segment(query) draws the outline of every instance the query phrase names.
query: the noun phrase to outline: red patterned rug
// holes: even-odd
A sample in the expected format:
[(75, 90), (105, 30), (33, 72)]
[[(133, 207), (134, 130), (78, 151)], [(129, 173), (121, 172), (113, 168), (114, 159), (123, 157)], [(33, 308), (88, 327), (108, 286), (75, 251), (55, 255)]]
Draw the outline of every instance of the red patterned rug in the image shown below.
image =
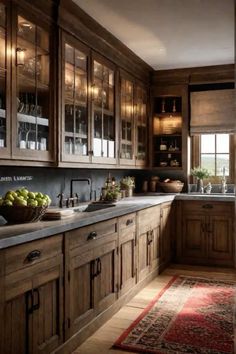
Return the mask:
[(140, 353), (147, 354), (177, 353), (206, 354), (223, 354), (234, 353), (234, 326), (235, 314), (234, 309), (236, 284), (232, 282), (180, 276), (181, 277), (174, 277), (161, 292), (151, 302), (144, 310), (141, 314), (119, 338), (112, 347)]

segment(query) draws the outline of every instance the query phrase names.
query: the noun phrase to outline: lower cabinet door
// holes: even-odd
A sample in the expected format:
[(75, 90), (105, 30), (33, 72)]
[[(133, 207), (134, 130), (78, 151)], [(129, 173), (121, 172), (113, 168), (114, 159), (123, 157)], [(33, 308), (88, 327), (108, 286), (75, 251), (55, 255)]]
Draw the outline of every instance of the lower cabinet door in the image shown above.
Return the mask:
[(136, 247), (135, 243), (136, 243), (135, 239), (136, 235), (135, 234), (135, 230), (133, 231), (132, 229), (132, 231), (123, 236), (120, 241), (119, 251), (120, 257), (119, 267), (120, 289), (120, 295), (124, 294), (128, 291), (135, 285), (136, 281)]
[(234, 263), (233, 254), (234, 256), (233, 232), (233, 224), (231, 216), (218, 215), (216, 216), (211, 216), (210, 221), (208, 225), (208, 233), (209, 231), (208, 241), (209, 245), (208, 250), (208, 255), (209, 261), (216, 260), (216, 264), (225, 265), (233, 265)]
[(156, 227), (151, 230), (148, 238), (149, 248), (149, 257), (150, 271), (152, 271), (158, 268), (160, 260), (160, 225), (157, 225)]
[(72, 335), (85, 325), (92, 320), (95, 315), (94, 312), (93, 284), (93, 279), (95, 275), (95, 265), (93, 251), (92, 250), (83, 253), (79, 253), (76, 255), (72, 255), (70, 259), (69, 272), (66, 278), (66, 280), (68, 291), (66, 295), (66, 306), (68, 309), (68, 314), (69, 318), (65, 318), (67, 323), (69, 320), (69, 333), (68, 337)]
[(150, 255), (149, 239), (150, 231), (148, 231), (138, 235), (138, 262), (137, 266), (138, 270), (138, 281), (140, 281), (147, 277), (149, 273), (150, 267), (150, 259), (151, 253)]
[(35, 354), (44, 353), (42, 354), (50, 353), (58, 347), (63, 341), (63, 291), (62, 282), (63, 280), (62, 261), (61, 264), (38, 275), (33, 280), (33, 285), (32, 296), (33, 302), (32, 325), (32, 353)]
[(164, 205), (161, 209), (161, 228), (160, 245), (161, 261), (162, 265), (167, 266), (171, 259), (172, 254), (171, 235), (171, 204), (166, 204), (168, 205)]
[(117, 241), (112, 241), (106, 243), (95, 251), (96, 256), (95, 263), (96, 275), (94, 278), (94, 301), (95, 305), (96, 313), (97, 314), (103, 311), (116, 301), (118, 292), (117, 271)]
[(4, 320), (3, 353), (6, 354), (24, 354), (29, 352), (29, 345), (28, 340), (30, 332), (31, 323), (27, 315), (27, 300), (26, 293), (22, 293), (24, 294), (19, 295), (14, 298), (9, 300), (5, 303), (4, 310)]
[[(195, 260), (199, 260), (201, 259), (205, 260), (207, 256), (207, 233), (205, 215), (198, 215), (190, 214), (188, 215), (183, 215), (183, 219), (182, 242), (181, 249), (182, 247), (182, 252), (183, 259), (188, 259), (193, 264)], [(181, 258), (178, 260), (181, 261)]]
[[(6, 285), (4, 312), (4, 354), (37, 354), (41, 353), (48, 354), (57, 348), (63, 341), (63, 299), (62, 276), (62, 256), (61, 259), (61, 264), (55, 265), (55, 260), (51, 260), (54, 266), (50, 268), (50, 261), (46, 261), (47, 265), (41, 273), (37, 273), (31, 278), (27, 278), (23, 279), (19, 282), (11, 283), (8, 288)], [(11, 278), (15, 277), (14, 272), (7, 278), (6, 282)]]

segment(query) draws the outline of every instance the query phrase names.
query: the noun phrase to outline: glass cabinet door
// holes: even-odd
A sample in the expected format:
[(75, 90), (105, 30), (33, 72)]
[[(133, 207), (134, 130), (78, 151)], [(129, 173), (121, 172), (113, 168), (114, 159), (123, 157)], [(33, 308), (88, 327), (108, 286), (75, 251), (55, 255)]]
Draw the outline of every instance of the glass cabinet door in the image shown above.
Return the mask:
[(142, 164), (145, 162), (147, 153), (147, 95), (146, 91), (143, 87), (139, 86), (136, 86), (135, 105), (135, 119), (136, 141), (136, 164)]
[(20, 15), (17, 16), (17, 33), (16, 56), (16, 73), (17, 77), (16, 84), (16, 91), (17, 125), (18, 129), (17, 133), (17, 148), (24, 150), (28, 150), (44, 152), (49, 150), (49, 128), (50, 106), (50, 87), (49, 78), (50, 62), (49, 39), (49, 33)]
[(114, 102), (114, 70), (100, 62), (96, 60), (93, 60), (93, 82), (92, 89), (93, 111), (93, 156), (96, 158), (102, 157), (103, 158), (109, 159), (109, 163), (113, 162), (113, 159), (115, 164), (116, 153), (115, 152), (115, 125)]
[(8, 144), (7, 138), (8, 138), (7, 131), (8, 125), (6, 104), (7, 106), (6, 97), (6, 91), (7, 69), (7, 54), (6, 56), (7, 49), (6, 34), (7, 30), (6, 25), (6, 6), (2, 3), (0, 3), (0, 46), (1, 50), (0, 61), (0, 147), (1, 155), (3, 155), (6, 148)]
[(88, 59), (86, 54), (68, 41), (65, 41), (64, 46), (64, 113), (64, 120), (63, 125), (64, 139), (63, 144), (64, 156), (67, 156), (66, 160), (84, 161), (82, 160), (88, 158), (88, 111), (87, 107), (88, 103)]
[(120, 154), (120, 159), (125, 160), (131, 164), (134, 159), (134, 87), (133, 82), (127, 79), (122, 77), (121, 80), (121, 111), (120, 109), (121, 115), (121, 131)]

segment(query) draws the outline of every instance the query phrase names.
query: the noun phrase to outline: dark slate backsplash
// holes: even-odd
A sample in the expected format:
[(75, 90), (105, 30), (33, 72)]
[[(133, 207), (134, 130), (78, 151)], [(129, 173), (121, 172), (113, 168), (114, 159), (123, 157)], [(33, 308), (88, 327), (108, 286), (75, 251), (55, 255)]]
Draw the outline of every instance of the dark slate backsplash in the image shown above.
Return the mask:
[[(0, 196), (4, 195), (10, 189), (16, 189), (20, 187), (25, 187), (33, 191), (39, 191), (47, 194), (51, 197), (53, 205), (58, 205), (58, 200), (57, 195), (60, 193), (64, 193), (65, 197), (69, 197), (70, 191), (70, 180), (78, 178), (82, 179), (85, 178), (90, 178), (92, 182), (93, 199), (94, 197), (94, 191), (96, 191), (97, 199), (99, 199), (100, 193), (109, 172), (110, 172), (111, 176), (116, 178), (119, 182), (123, 176), (134, 176), (136, 181), (136, 187), (135, 192), (140, 192), (142, 187), (142, 180), (149, 180), (153, 176), (158, 174), (154, 171), (142, 170), (138, 170), (90, 169), (43, 168), (0, 166)], [(80, 197), (80, 201), (88, 201), (90, 197), (90, 187), (87, 182), (74, 182), (74, 192), (78, 193)], [(182, 179), (181, 176), (168, 174), (163, 173), (162, 177), (159, 173), (160, 178), (175, 178)]]

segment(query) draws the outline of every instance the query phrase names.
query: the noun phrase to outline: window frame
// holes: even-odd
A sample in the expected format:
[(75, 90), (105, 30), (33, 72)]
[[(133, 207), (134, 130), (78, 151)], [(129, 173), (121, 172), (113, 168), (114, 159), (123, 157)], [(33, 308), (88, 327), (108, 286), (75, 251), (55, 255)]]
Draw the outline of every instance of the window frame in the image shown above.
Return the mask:
[[(200, 166), (201, 160), (201, 140), (200, 138), (201, 134), (197, 134), (199, 135), (193, 135), (191, 138), (191, 168), (198, 166)], [(225, 177), (227, 178), (227, 183), (234, 183), (235, 161), (234, 139), (236, 139), (236, 134), (229, 134), (229, 176)], [(211, 176), (211, 177), (207, 179), (212, 183), (217, 184), (221, 182), (221, 176)], [(195, 181), (195, 180), (191, 175), (191, 182)], [(219, 132), (215, 133), (212, 133), (213, 135), (220, 134)]]

